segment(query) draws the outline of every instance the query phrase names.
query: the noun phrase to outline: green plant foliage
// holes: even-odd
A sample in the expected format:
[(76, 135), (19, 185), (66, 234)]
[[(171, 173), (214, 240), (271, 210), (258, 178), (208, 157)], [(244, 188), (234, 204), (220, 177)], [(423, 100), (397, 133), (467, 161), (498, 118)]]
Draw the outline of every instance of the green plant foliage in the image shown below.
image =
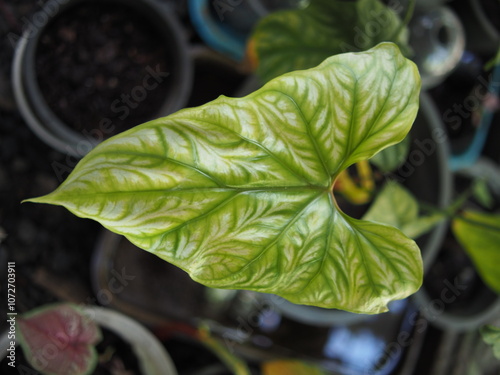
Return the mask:
[(289, 10), (273, 13), (261, 20), (255, 28), (249, 45), (253, 47), (257, 60), (257, 73), (265, 82), (287, 72), (314, 67), (330, 56), (340, 53), (362, 51), (370, 48), (384, 41), (396, 42), (405, 55), (409, 55), (408, 36), (408, 31), (394, 11), (378, 0), (361, 0), (355, 1), (329, 0), (312, 0), (309, 6), (304, 9)]
[(275, 360), (262, 363), (262, 375), (275, 375), (279, 374), (296, 375), (326, 375), (326, 372), (324, 371), (318, 366), (301, 361), (297, 360), (289, 359), (285, 359), (281, 360)]
[(394, 226), (411, 238), (417, 238), (431, 229), (445, 218), (445, 215), (441, 213), (436, 213), (426, 216), (420, 216), (418, 202), (415, 198), (405, 187), (394, 181), (389, 181), (382, 189), (368, 211), (363, 217), (364, 220), (372, 221)]
[(500, 360), (500, 328), (490, 325), (486, 325), (481, 328), (480, 331), (484, 341), (492, 346), (495, 357)]
[(495, 56), (485, 64), (484, 69), (485, 70), (489, 70), (495, 67), (496, 66), (500, 65), (500, 48), (499, 48)]
[(403, 164), (406, 160), (411, 146), (410, 137), (408, 136), (401, 142), (385, 149), (375, 155), (370, 159), (370, 163), (374, 165), (381, 171), (385, 173), (394, 171)]
[(366, 52), (333, 56), (314, 69), (289, 73), (270, 82), (245, 98), (220, 98), (200, 107), (185, 109), (167, 117), (146, 123), (103, 142), (83, 159), (64, 183), (53, 193), (30, 201), (63, 205), (78, 216), (95, 219), (111, 230), (124, 235), (132, 242), (187, 271), (194, 280), (211, 287), (252, 290), (280, 295), (292, 302), (364, 313), (378, 313), (387, 310), (387, 302), (408, 296), (418, 290), (422, 280), (421, 255), (415, 242), (393, 227), (352, 219), (339, 210), (331, 189), (337, 176), (351, 164), (371, 157), (382, 149), (401, 141), (410, 130), (418, 109), (420, 82), (416, 65), (403, 57), (395, 45), (385, 42)]
[(462, 217), (455, 218), (452, 223), (452, 229), (455, 236), (471, 258), (475, 265), (476, 269), (486, 284), (495, 292), (500, 293), (500, 274), (498, 268), (500, 261), (500, 253), (499, 249), (500, 239), (500, 215), (469, 211), (465, 211)]
[(212, 336), (209, 329), (206, 325), (202, 324), (199, 328), (197, 334), (197, 339), (215, 355), (220, 359), (231, 372), (234, 375), (252, 375), (245, 361), (235, 355), (233, 350), (230, 350), (228, 346), (223, 344), (220, 340), (217, 339)]
[(472, 185), (472, 195), (483, 207), (488, 208), (493, 208), (495, 201), (492, 195), (489, 190), (488, 183), (483, 179), (479, 179), (474, 181)]

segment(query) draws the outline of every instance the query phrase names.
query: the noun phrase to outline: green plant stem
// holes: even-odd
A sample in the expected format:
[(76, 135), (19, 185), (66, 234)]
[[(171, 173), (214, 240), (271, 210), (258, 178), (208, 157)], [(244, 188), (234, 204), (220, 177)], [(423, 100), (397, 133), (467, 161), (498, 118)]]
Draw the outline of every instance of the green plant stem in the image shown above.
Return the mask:
[(395, 41), (397, 37), (401, 32), (409, 23), (413, 15), (415, 7), (416, 1), (417, 0), (409, 0), (408, 7), (404, 18), (400, 26), (389, 40), (393, 40)]
[(418, 201), (419, 207), (428, 212), (441, 214), (448, 218), (453, 218), (456, 214), (470, 197), (473, 193), (474, 189), (473, 185), (471, 185), (463, 192), (458, 196), (454, 202), (453, 202), (447, 207), (443, 209), (435, 207), (424, 202)]
[(250, 371), (244, 362), (237, 357), (231, 354), (221, 343), (211, 336), (208, 326), (202, 324), (199, 329), (199, 338), (202, 343), (208, 348), (236, 375), (250, 375)]
[(468, 218), (463, 215), (461, 211), (450, 209), (451, 207), (444, 209), (440, 209), (428, 204), (420, 202), (419, 204), (422, 209), (429, 212), (433, 214), (440, 214), (447, 218), (455, 220), (459, 220), (478, 226), (485, 228), (490, 230), (499, 231), (499, 228), (491, 225)]

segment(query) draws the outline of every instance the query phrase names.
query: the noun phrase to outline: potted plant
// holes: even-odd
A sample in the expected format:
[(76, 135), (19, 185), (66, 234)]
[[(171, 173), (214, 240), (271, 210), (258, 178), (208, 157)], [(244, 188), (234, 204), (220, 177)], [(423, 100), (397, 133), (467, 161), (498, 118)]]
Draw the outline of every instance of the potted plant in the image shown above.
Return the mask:
[(312, 0), (306, 8), (288, 10), (270, 14), (262, 19), (254, 28), (247, 44), (247, 56), (263, 83), (282, 74), (294, 70), (310, 68), (317, 65), (328, 57), (340, 53), (362, 51), (370, 48), (381, 42), (388, 41), (396, 43), (406, 57), (412, 53), (409, 44), (409, 32), (407, 26), (413, 10), (413, 6), (409, 7), (405, 20), (401, 20), (397, 14), (403, 10), (401, 5), (394, 8), (388, 6), (378, 0), (365, 0), (350, 2), (335, 0)]
[[(414, 3), (410, 1), (404, 21), (399, 19), (398, 13), (404, 12), (403, 6), (392, 8), (376, 0), (350, 2), (313, 0), (308, 7), (271, 14), (260, 21), (256, 26), (248, 44), (248, 58), (253, 64), (256, 73), (264, 82), (280, 74), (297, 69), (305, 69), (315, 65), (326, 56), (348, 51), (354, 51), (372, 46), (383, 40), (391, 40), (398, 44), (404, 54), (411, 54), (407, 24), (412, 16)], [(394, 179), (404, 182), (405, 186), (421, 200), (439, 207), (445, 207), (449, 202), (451, 191), (451, 175), (447, 166), (448, 150), (447, 142), (443, 137), (442, 122), (435, 106), (424, 92), (421, 98), (421, 110), (407, 142), (399, 144), (376, 155), (370, 162), (385, 175), (379, 179)], [(286, 302), (280, 304), (283, 314), (309, 324), (320, 325), (339, 324), (359, 321), (362, 316), (292, 304)], [(429, 234), (419, 233), (418, 243), (422, 250), (425, 268), (429, 267), (445, 234), (445, 223), (436, 226)], [(363, 187), (356, 193), (352, 181), (347, 183), (340, 178), (336, 185), (345, 188), (335, 188), (337, 193), (349, 194), (348, 201), (355, 194), (362, 193)], [(376, 190), (373, 181), (371, 191), (366, 193), (364, 198), (354, 203), (360, 219)], [(255, 89), (259, 83), (252, 81)], [(362, 200), (365, 205), (359, 209)], [(423, 181), (432, 183), (426, 185)], [(338, 196), (337, 201), (342, 205)], [(387, 211), (387, 207), (380, 211)]]
[(43, 20), (28, 27), (18, 41), (12, 71), (14, 94), (24, 120), (39, 137), (57, 150), (73, 156), (81, 157), (99, 142), (117, 133), (154, 117), (169, 114), (184, 106), (191, 88), (191, 67), (183, 32), (169, 6), (152, 0), (130, 1), (125, 2), (113, 0), (102, 2), (79, 0), (61, 2), (53, 0), (49, 2), (33, 16), (34, 20)]
[[(422, 275), (421, 257), (417, 245), (394, 227), (352, 219), (340, 211), (331, 192), (332, 185), (340, 172), (355, 162), (370, 157), (378, 151), (402, 140), (410, 129), (418, 108), (419, 79), (415, 66), (403, 57), (395, 45), (384, 43), (364, 53), (332, 56), (316, 69), (291, 73), (271, 82), (247, 97), (235, 99), (222, 97), (201, 107), (183, 110), (166, 118), (147, 123), (116, 136), (97, 148), (75, 169), (70, 177), (53, 194), (29, 201), (64, 205), (80, 216), (93, 217), (115, 232), (123, 234), (135, 244), (152, 252), (187, 271), (193, 279), (211, 287), (249, 289), (278, 294), (294, 302), (371, 314), (386, 311), (388, 301), (407, 297), (420, 286)], [(366, 90), (360, 91), (359, 77), (368, 80)], [(111, 169), (94, 167), (93, 162), (101, 165), (109, 157), (106, 163)], [(324, 112), (318, 112), (318, 100), (324, 100)], [(349, 122), (340, 113), (355, 113)], [(164, 195), (170, 185), (175, 186), (165, 200)], [(314, 76), (317, 84), (304, 86)], [(347, 93), (364, 100), (351, 101)], [(347, 101), (330, 101), (330, 95)], [(388, 133), (386, 138), (377, 137), (380, 132)], [(360, 103), (372, 103), (372, 107), (365, 107)], [(301, 121), (304, 115), (312, 122)], [(386, 86), (388, 78), (393, 86)]]
[[(130, 370), (146, 374), (177, 374), (170, 358), (161, 344), (150, 332), (136, 322), (124, 315), (113, 310), (92, 306), (79, 307), (72, 304), (59, 303), (40, 307), (23, 315), (15, 316), (16, 328), (13, 335), (5, 334), (1, 341), (4, 370), (13, 369), (27, 373), (38, 371), (44, 374), (59, 375), (105, 373)], [(16, 350), (17, 343), (22, 347), (22, 353)]]
[[(421, 93), (419, 112), (405, 145), (399, 144), (387, 149), (376, 155), (377, 160), (370, 160), (370, 165), (375, 169), (378, 176), (377, 188), (372, 187), (372, 192), (363, 199), (363, 204), (358, 203), (348, 208), (342, 205), (342, 196), (336, 198), (341, 207), (349, 209), (348, 214), (356, 213), (362, 219), (393, 225), (415, 240), (421, 249), (424, 268), (425, 272), (431, 267), (438, 253), (446, 232), (447, 224), (440, 215), (425, 215), (420, 206), (421, 201), (435, 207), (446, 208), (450, 203), (452, 183), (451, 172), (447, 169), (448, 151), (446, 140), (438, 138), (438, 134), (444, 134), (444, 129), (432, 101), (426, 93)], [(369, 316), (303, 305), (297, 305), (284, 301), (275, 307), (285, 316), (310, 325), (322, 326), (353, 324), (364, 320)], [(346, 188), (353, 191), (353, 187), (349, 184)], [(338, 189), (338, 196), (344, 192)]]
[(263, 18), (255, 27), (249, 42), (249, 56), (259, 75), (265, 81), (287, 71), (308, 68), (316, 65), (327, 56), (339, 53), (367, 49), (383, 41), (390, 41), (398, 44), (405, 55), (412, 58), (419, 68), (424, 89), (435, 86), (455, 68), (461, 57), (464, 47), (464, 34), (459, 20), (452, 10), (435, 2), (431, 5), (420, 2), (412, 1), (404, 3), (391, 2), (387, 5), (379, 0), (363, 0), (351, 2), (339, 1), (312, 0), (306, 8), (275, 13)]
[(473, 192), (484, 204), (494, 202), (493, 198), (484, 199), (487, 195), (488, 188), (486, 184), (478, 182), (472, 185), (458, 201), (447, 236), (437, 257), (424, 280), (423, 286), (414, 297), (421, 308), (423, 315), (433, 324), (444, 329), (458, 331), (470, 331), (478, 329), (481, 325), (491, 322), (500, 314), (500, 280), (496, 267), (499, 255), (497, 249), (500, 236), (500, 217), (497, 212), (473, 203), (472, 198), (465, 198)]

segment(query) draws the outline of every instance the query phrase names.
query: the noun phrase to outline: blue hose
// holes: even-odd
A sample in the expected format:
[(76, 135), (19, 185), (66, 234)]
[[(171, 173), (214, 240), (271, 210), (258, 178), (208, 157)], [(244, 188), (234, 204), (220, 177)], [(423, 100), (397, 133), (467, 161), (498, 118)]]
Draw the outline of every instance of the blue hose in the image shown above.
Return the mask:
[[(475, 163), (481, 154), (488, 135), (489, 130), (495, 113), (488, 108), (484, 106), (479, 126), (475, 133), (471, 143), (467, 149), (463, 153), (459, 154), (451, 155), (449, 164), (452, 171), (455, 171), (469, 167), (475, 164)], [(497, 97), (500, 97), (500, 64), (498, 64), (494, 67), (492, 76), (488, 86), (488, 92)]]

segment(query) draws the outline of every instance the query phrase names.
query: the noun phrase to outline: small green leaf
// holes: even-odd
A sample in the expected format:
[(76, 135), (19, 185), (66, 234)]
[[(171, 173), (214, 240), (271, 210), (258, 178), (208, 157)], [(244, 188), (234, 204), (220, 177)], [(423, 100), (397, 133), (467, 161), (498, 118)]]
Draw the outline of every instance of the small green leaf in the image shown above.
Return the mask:
[(295, 303), (366, 313), (387, 311), (387, 302), (413, 294), (422, 283), (422, 260), (417, 244), (394, 228), (350, 218), (340, 211), (331, 192), (336, 177), (351, 164), (371, 157), (382, 149), (401, 141), (409, 131), (417, 113), (420, 82), (416, 65), (403, 57), (395, 45), (384, 43), (366, 52), (333, 56), (314, 69), (290, 73), (276, 79), (244, 98), (221, 98), (200, 107), (185, 109), (167, 117), (144, 124), (103, 142), (83, 159), (64, 183), (54, 193), (30, 201), (63, 205), (78, 216), (95, 219), (113, 231), (125, 235), (130, 241), (187, 271), (194, 280), (211, 287), (252, 290), (280, 295)]
[(399, 167), (406, 161), (410, 148), (411, 143), (410, 141), (410, 137), (406, 137), (403, 141), (399, 143), (385, 149), (373, 156), (369, 161), (374, 165), (381, 171), (385, 173), (394, 171)]
[(474, 197), (483, 207), (488, 208), (492, 208), (494, 204), (494, 199), (492, 195), (489, 190), (487, 182), (483, 179), (479, 179), (473, 182), (472, 189), (472, 193)]
[(498, 269), (500, 262), (500, 253), (499, 249), (500, 239), (500, 215), (496, 214), (489, 214), (478, 212), (467, 211), (463, 213), (463, 217), (458, 217), (452, 221), (452, 229), (455, 236), (471, 258), (475, 265), (477, 271), (487, 285), (496, 292), (500, 294), (500, 273)]
[(389, 181), (378, 194), (367, 213), (363, 216), (363, 220), (373, 221), (393, 226), (399, 229), (410, 238), (417, 238), (430, 230), (445, 218), (445, 214), (437, 213), (427, 216), (419, 216), (419, 205), (416, 199), (408, 190), (398, 183), (393, 181)]
[(492, 346), (493, 352), (496, 358), (500, 360), (500, 328), (490, 325), (486, 325), (481, 328), (480, 331), (484, 341), (488, 344)]
[(266, 82), (273, 78), (285, 73), (296, 70), (314, 67), (330, 56), (341, 53), (363, 51), (385, 41), (396, 42), (404, 54), (408, 54), (408, 31), (406, 27), (402, 27), (401, 21), (393, 10), (378, 0), (343, 1), (339, 0), (312, 0), (309, 6), (304, 9), (289, 10), (273, 13), (262, 19), (255, 28), (251, 40), (257, 59), (257, 74)]

